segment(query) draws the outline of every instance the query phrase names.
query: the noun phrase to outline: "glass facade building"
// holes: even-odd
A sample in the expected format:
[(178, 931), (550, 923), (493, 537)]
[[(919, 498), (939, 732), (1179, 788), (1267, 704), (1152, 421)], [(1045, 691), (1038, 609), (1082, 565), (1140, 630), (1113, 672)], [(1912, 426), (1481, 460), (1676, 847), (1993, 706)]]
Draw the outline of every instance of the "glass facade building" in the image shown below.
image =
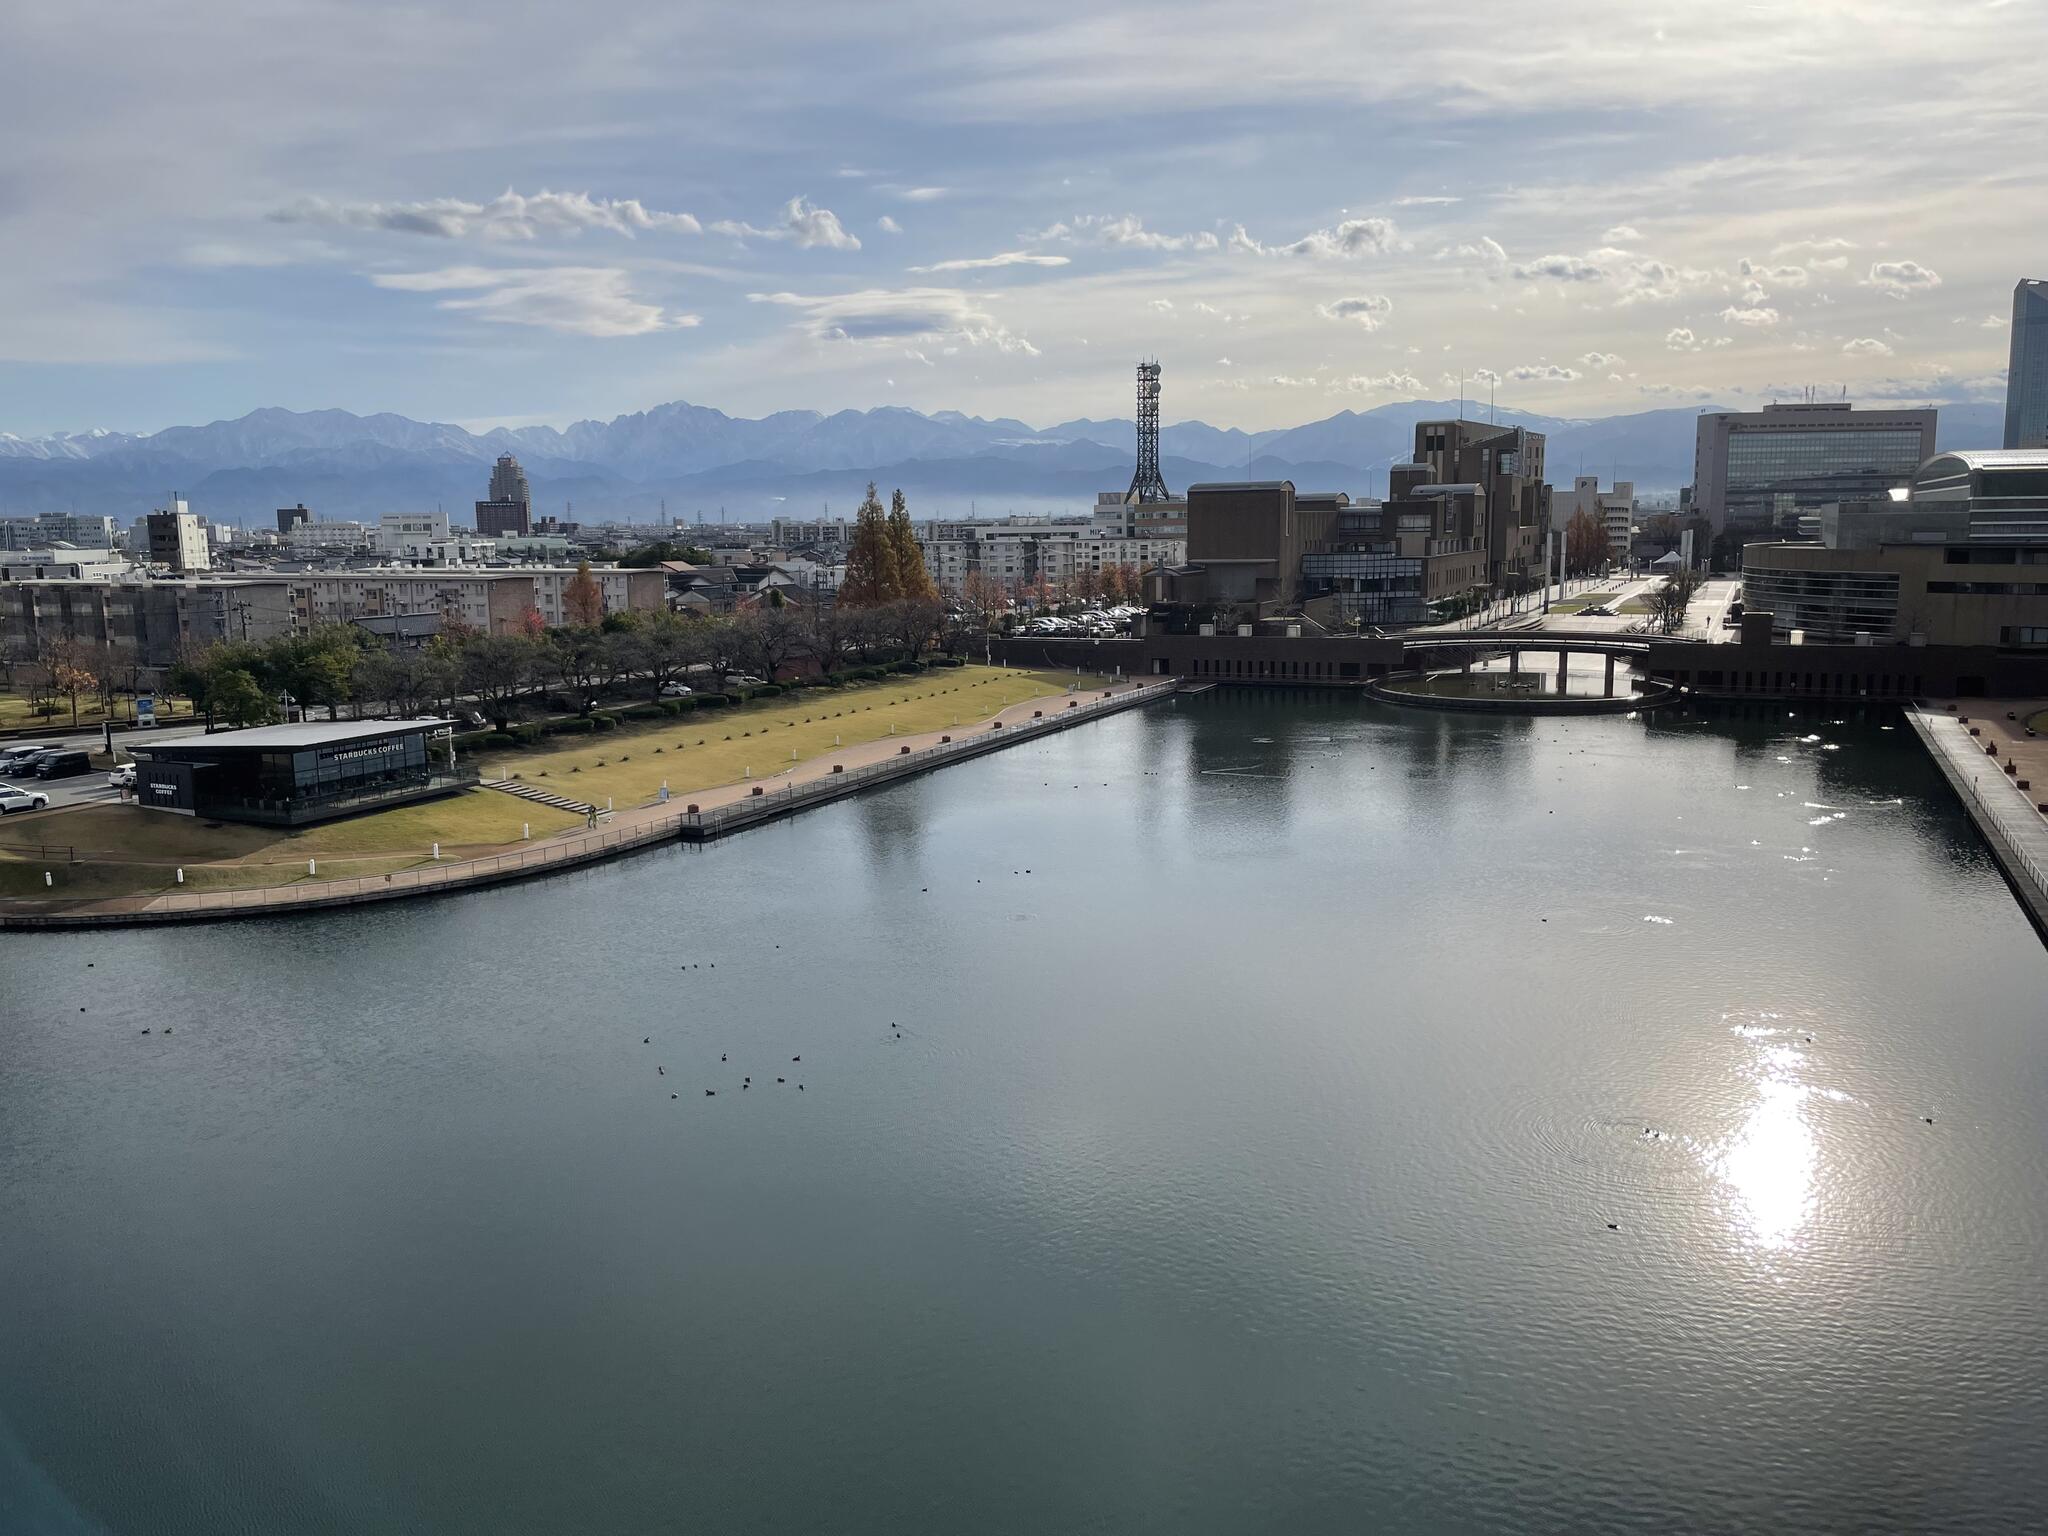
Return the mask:
[(1795, 534), (1802, 516), (1810, 517), (1830, 503), (1881, 499), (1893, 488), (1909, 485), (1921, 464), (1933, 455), (1937, 414), (1933, 409), (1857, 411), (1845, 402), (1774, 405), (1758, 412), (1712, 413), (1699, 417), (1693, 504), (1717, 529), (1734, 528)]
[(448, 721), (427, 719), (269, 726), (134, 745), (137, 803), (146, 808), (236, 822), (296, 826), (453, 792), (476, 782), (476, 774), (449, 766)]
[(2048, 280), (2028, 279), (2016, 284), (2013, 306), (2003, 446), (2008, 449), (2048, 447)]

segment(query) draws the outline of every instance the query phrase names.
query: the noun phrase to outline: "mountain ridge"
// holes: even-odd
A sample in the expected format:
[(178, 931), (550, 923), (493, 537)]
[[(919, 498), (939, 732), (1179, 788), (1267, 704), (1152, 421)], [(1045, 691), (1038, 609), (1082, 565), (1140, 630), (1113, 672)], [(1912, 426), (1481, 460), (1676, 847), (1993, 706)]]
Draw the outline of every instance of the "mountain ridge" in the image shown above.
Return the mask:
[[(0, 433), (0, 515), (73, 510), (132, 518), (180, 490), (201, 513), (221, 521), (268, 523), (273, 507), (304, 501), (324, 517), (362, 517), (439, 502), (461, 511), (484, 493), (489, 464), (502, 452), (518, 455), (534, 489), (537, 512), (599, 520), (703, 513), (754, 519), (797, 508), (806, 516), (835, 501), (848, 513), (869, 480), (903, 487), (922, 515), (1076, 509), (1129, 481), (1136, 429), (1130, 420), (1076, 418), (1040, 429), (1018, 419), (890, 406), (832, 412), (789, 410), (751, 419), (678, 399), (603, 421), (482, 430), (391, 414), (261, 407), (238, 418), (141, 434), (99, 429), (32, 438)], [(1304, 487), (1382, 494), (1387, 465), (1409, 457), (1415, 421), (1455, 416), (1457, 402), (1413, 400), (1342, 412), (1297, 426), (1249, 432), (1190, 419), (1161, 427), (1169, 485), (1244, 476), (1255, 461), (1262, 476), (1298, 473)], [(1671, 490), (1691, 479), (1695, 416), (1715, 406), (1685, 406), (1603, 417), (1560, 418), (1500, 407), (1492, 419), (1545, 433), (1550, 480), (1567, 484), (1576, 472), (1635, 481), (1639, 490)], [(1997, 441), (1998, 407), (1974, 403), (1942, 407), (1943, 447)]]

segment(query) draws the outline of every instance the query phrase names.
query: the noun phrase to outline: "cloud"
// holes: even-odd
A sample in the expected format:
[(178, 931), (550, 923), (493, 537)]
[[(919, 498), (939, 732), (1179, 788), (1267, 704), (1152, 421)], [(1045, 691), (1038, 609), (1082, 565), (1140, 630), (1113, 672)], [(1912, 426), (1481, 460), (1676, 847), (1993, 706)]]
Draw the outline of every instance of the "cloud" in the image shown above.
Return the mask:
[(907, 269), (914, 273), (930, 273), (990, 269), (1019, 266), (1060, 267), (1070, 264), (1070, 258), (1059, 255), (1041, 254), (1023, 251), (1009, 251), (987, 257), (954, 259), (925, 266), (914, 266)]
[(659, 306), (636, 299), (627, 288), (628, 274), (617, 268), (585, 267), (503, 268), (458, 266), (423, 272), (376, 274), (371, 281), (378, 287), (402, 292), (464, 294), (436, 301), (436, 308), (494, 322), (536, 327), (565, 334), (610, 338), (697, 326), (701, 318), (691, 314), (666, 314)]
[(709, 226), (714, 232), (741, 239), (749, 238), (790, 241), (800, 248), (821, 247), (840, 250), (857, 250), (861, 248), (860, 239), (845, 230), (833, 211), (812, 206), (805, 197), (797, 196), (783, 207), (781, 223), (773, 228), (759, 228), (740, 221), (722, 220)]
[(899, 234), (903, 232), (901, 225), (891, 215), (884, 214), (878, 218), (876, 222), (877, 228), (885, 233), (894, 234)]
[(1170, 251), (1218, 249), (1219, 241), (1213, 233), (1207, 232), (1173, 235), (1146, 229), (1138, 216), (1127, 214), (1122, 216), (1082, 215), (1027, 235), (1026, 239), (1034, 244), (1055, 241), (1090, 241), (1113, 247)]
[(509, 189), (485, 204), (450, 198), (405, 203), (335, 202), (308, 196), (266, 215), (271, 222), (358, 228), (453, 239), (475, 235), (483, 238), (530, 240), (545, 234), (572, 234), (593, 230), (630, 236), (643, 232), (665, 231), (692, 234), (701, 232), (701, 224), (691, 213), (651, 211), (636, 199), (612, 200), (592, 197), (589, 193), (542, 191), (529, 197)]
[(1603, 243), (1611, 245), (1619, 245), (1637, 242), (1643, 238), (1639, 232), (1631, 226), (1623, 224), (1614, 226), (1605, 231), (1602, 236)]
[(1876, 262), (1871, 265), (1865, 284), (1899, 297), (1940, 286), (1942, 279), (1938, 273), (1913, 260)]
[(1482, 236), (1475, 242), (1461, 243), (1441, 248), (1435, 253), (1435, 260), (1478, 264), (1493, 269), (1505, 268), (1509, 262), (1508, 254), (1499, 243), (1490, 237)]
[(1782, 243), (1774, 247), (1771, 254), (1777, 256), (1802, 251), (1811, 253), (1849, 251), (1857, 248), (1856, 243), (1843, 237), (1833, 236), (1829, 237), (1811, 237)]
[(1169, 298), (1162, 297), (1151, 300), (1149, 307), (1157, 312), (1168, 314), (1174, 313), (1175, 307), (1174, 302)]
[(1405, 207), (1449, 206), (1461, 202), (1462, 198), (1450, 195), (1408, 195), (1395, 198), (1392, 206)]
[(1330, 386), (1331, 392), (1378, 394), (1389, 394), (1410, 398), (1421, 395), (1425, 390), (1423, 381), (1409, 373), (1390, 372), (1380, 376), (1356, 375), (1332, 381)]
[(1328, 319), (1354, 321), (1368, 331), (1377, 330), (1393, 313), (1393, 301), (1387, 296), (1369, 294), (1343, 298), (1317, 306), (1319, 314)]
[(999, 295), (969, 294), (953, 288), (915, 288), (899, 290), (870, 290), (829, 296), (805, 296), (787, 292), (748, 294), (750, 301), (781, 306), (800, 312), (803, 327), (814, 340), (825, 342), (874, 342), (959, 341), (975, 346), (991, 346), (1000, 352), (1039, 356), (1039, 348), (1002, 326), (980, 306)]
[(1647, 396), (1696, 400), (1712, 400), (1714, 392), (1704, 387), (1656, 383), (1637, 386), (1638, 392)]
[(2009, 323), (2008, 317), (1994, 313), (1988, 315), (1978, 323), (1980, 329), (1993, 330), (2003, 330), (2007, 328)]
[(1887, 343), (1879, 339), (1868, 337), (1860, 337), (1847, 340), (1840, 350), (1845, 354), (1867, 356), (1889, 356), (1893, 354), (1893, 348)]
[(1620, 355), (1596, 351), (1590, 351), (1582, 356), (1580, 360), (1588, 369), (1597, 371), (1611, 369), (1624, 361)]
[(951, 189), (940, 186), (913, 186), (886, 188), (903, 201), (922, 203), (936, 201), (950, 195)]
[(1739, 308), (1730, 306), (1721, 310), (1719, 316), (1724, 322), (1754, 328), (1768, 328), (1778, 324), (1781, 317), (1778, 309), (1767, 307)]
[(1367, 255), (1387, 254), (1402, 244), (1397, 228), (1390, 219), (1373, 217), (1346, 220), (1331, 228), (1315, 230), (1297, 240), (1283, 244), (1267, 245), (1250, 236), (1241, 224), (1236, 226), (1229, 242), (1231, 250), (1261, 256), (1306, 256), (1317, 259), (1349, 259)]
[(1732, 337), (1698, 337), (1689, 327), (1676, 327), (1667, 332), (1665, 343), (1668, 348), (1675, 351), (1697, 351), (1728, 346), (1732, 343)]
[(1517, 280), (1532, 281), (1543, 279), (1565, 282), (1594, 282), (1606, 280), (1609, 274), (1603, 266), (1587, 257), (1555, 254), (1541, 257), (1532, 262), (1516, 265), (1511, 272)]
[(1770, 265), (1753, 262), (1745, 256), (1738, 262), (1737, 274), (1760, 283), (1766, 282), (1785, 287), (1804, 287), (1809, 280), (1810, 274), (1807, 268), (1796, 264)]
[(1529, 365), (1520, 365), (1509, 370), (1508, 379), (1519, 382), (1573, 382), (1581, 376), (1578, 371), (1569, 367), (1544, 363)]

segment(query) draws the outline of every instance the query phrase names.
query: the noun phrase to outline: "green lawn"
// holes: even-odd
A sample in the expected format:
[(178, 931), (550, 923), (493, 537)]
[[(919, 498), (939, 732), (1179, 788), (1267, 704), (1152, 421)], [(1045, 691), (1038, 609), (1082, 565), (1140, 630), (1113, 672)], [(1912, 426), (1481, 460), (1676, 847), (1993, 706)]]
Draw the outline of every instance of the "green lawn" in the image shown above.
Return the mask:
[(2048, 709), (2044, 709), (2029, 716), (2023, 723), (2024, 728), (2043, 734), (2048, 734)]
[(1617, 611), (1620, 615), (1633, 616), (1641, 616), (1646, 615), (1650, 612), (1650, 608), (1646, 601), (1641, 598), (1631, 598), (1620, 606)]
[[(0, 734), (27, 728), (71, 726), (72, 718), (68, 701), (60, 701), (56, 714), (41, 717), (33, 712), (29, 698), (18, 691), (0, 691)], [(157, 713), (159, 720), (192, 717), (189, 701), (158, 696)], [(80, 727), (97, 726), (106, 718), (96, 698), (79, 700), (78, 723)], [(117, 699), (113, 718), (118, 722), (132, 719), (131, 700)]]
[(1611, 604), (1616, 594), (1612, 592), (1605, 592), (1578, 596), (1552, 602), (1550, 608), (1551, 613), (1568, 614), (1576, 613), (1589, 606)]
[(763, 778), (834, 749), (888, 737), (949, 730), (955, 723), (967, 731), (1011, 704), (1064, 694), (1071, 684), (1098, 690), (1107, 680), (1060, 671), (966, 666), (838, 689), (810, 689), (733, 708), (695, 711), (658, 723), (635, 723), (589, 737), (553, 738), (535, 749), (483, 754), (480, 769), (486, 778), (513, 778), (604, 808), (609, 798), (619, 810), (653, 801), (665, 780), (674, 797), (752, 777)]
[[(319, 861), (318, 878), (387, 873), (429, 862), (435, 841), (446, 858), (475, 857), (519, 842), (524, 823), (537, 841), (583, 824), (578, 816), (491, 790), (476, 791), (296, 830), (223, 825), (108, 802), (9, 818), (0, 827), (0, 898), (41, 896), (44, 869), (55, 874), (54, 898), (81, 899), (174, 889), (176, 867), (185, 867), (187, 890), (283, 885), (305, 881), (307, 859)], [(480, 766), (486, 777), (515, 777), (601, 807), (611, 796), (621, 809), (653, 800), (664, 778), (675, 795), (740, 780), (744, 768), (763, 778), (788, 766), (792, 750), (804, 760), (830, 751), (836, 735), (846, 746), (887, 737), (947, 730), (957, 717), (964, 731), (1010, 704), (1063, 694), (1072, 683), (1099, 689), (1106, 679), (1056, 671), (963, 667), (833, 690), (814, 690), (728, 709), (706, 710), (526, 751), (487, 755)], [(83, 864), (55, 863), (35, 852), (41, 844), (76, 848)]]
[[(577, 816), (490, 790), (479, 789), (441, 799), (295, 830), (207, 823), (128, 805), (103, 803), (9, 819), (0, 828), (0, 895), (29, 896), (42, 893), (42, 871), (52, 870), (57, 882), (52, 894), (71, 898), (114, 895), (174, 888), (176, 867), (186, 868), (186, 889), (240, 888), (294, 883), (307, 879), (306, 860), (317, 860), (319, 877), (388, 873), (431, 861), (433, 843), (440, 842), (444, 859), (477, 856), (520, 841), (522, 824), (530, 825), (535, 841), (582, 824)], [(35, 853), (37, 844), (73, 847), (83, 864), (58, 863)]]

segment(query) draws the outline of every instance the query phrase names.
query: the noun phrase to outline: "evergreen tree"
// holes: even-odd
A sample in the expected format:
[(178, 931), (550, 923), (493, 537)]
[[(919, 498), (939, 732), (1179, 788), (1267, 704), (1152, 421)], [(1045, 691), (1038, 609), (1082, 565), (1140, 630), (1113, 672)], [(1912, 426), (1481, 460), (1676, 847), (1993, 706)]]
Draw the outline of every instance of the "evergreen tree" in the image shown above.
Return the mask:
[(880, 606), (900, 596), (896, 561), (889, 523), (878, 498), (875, 485), (870, 482), (866, 496), (857, 511), (856, 527), (849, 548), (846, 571), (837, 596), (840, 604), (852, 608)]
[(896, 568), (899, 598), (923, 601), (936, 600), (939, 592), (927, 568), (922, 549), (914, 534), (904, 495), (898, 488), (892, 494), (892, 502), (888, 520), (888, 531)]

